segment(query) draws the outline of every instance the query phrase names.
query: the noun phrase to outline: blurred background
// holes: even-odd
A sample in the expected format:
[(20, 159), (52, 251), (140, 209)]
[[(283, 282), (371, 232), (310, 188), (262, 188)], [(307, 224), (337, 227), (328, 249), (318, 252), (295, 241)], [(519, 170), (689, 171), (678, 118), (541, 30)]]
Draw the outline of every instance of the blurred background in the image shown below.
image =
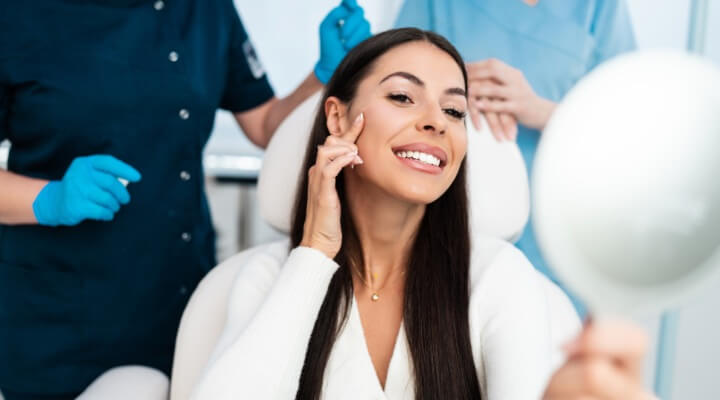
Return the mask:
[[(213, 132), (205, 151), (206, 183), (218, 240), (217, 250), (219, 262), (248, 247), (282, 237), (261, 220), (257, 207), (255, 184), (257, 174), (262, 164), (262, 151), (251, 144), (239, 130), (232, 116), (225, 112), (218, 112)], [(286, 0), (235, 0), (236, 6), (278, 97), (285, 96), (311, 71), (319, 53), (317, 27), (327, 12), (336, 5), (337, 0), (315, 0), (302, 2)], [(720, 337), (720, 289), (698, 298), (677, 312), (677, 345), (671, 369), (673, 377), (669, 400), (699, 399), (720, 399), (720, 345), (717, 341)], [(720, 65), (720, 0), (693, 1), (689, 0), (627, 0), (639, 49), (657, 48), (693, 49)], [(357, 0), (363, 7), (375, 33), (392, 27), (403, 0)], [(659, 318), (649, 317), (641, 322), (657, 342)], [(654, 385), (654, 367), (657, 353), (654, 349), (648, 360), (647, 380), (649, 387)], [(3, 143), (0, 147), (0, 167), (4, 166), (9, 144)]]

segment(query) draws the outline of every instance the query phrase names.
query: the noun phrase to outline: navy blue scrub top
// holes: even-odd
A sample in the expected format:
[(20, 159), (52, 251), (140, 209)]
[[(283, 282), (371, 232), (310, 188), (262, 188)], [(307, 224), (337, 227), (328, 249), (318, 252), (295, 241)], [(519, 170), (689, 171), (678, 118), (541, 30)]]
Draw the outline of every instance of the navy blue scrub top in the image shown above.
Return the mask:
[(238, 112), (251, 109), (269, 100), (274, 95), (231, 0), (108, 1), (36, 0), (0, 4), (0, 140), (7, 139), (12, 143), (7, 169), (29, 177), (59, 180), (75, 157), (108, 153), (136, 167), (143, 175), (142, 181), (127, 187), (133, 199), (117, 213), (112, 222), (85, 221), (74, 227), (0, 226), (0, 388), (29, 393), (58, 393), (80, 391), (103, 371), (117, 365), (142, 364), (170, 372), (175, 336), (182, 310), (199, 280), (215, 265), (215, 241), (203, 184), (202, 151), (211, 131), (217, 108)]

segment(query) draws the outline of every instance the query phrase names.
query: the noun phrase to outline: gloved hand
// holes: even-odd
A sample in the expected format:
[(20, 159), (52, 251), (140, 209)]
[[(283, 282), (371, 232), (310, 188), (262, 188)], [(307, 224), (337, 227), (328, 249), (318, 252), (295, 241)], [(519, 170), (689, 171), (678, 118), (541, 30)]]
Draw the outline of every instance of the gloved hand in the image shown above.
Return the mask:
[(126, 188), (118, 179), (119, 178), (135, 183), (141, 179), (140, 173), (132, 167), (114, 157), (107, 155), (93, 155), (74, 159), (61, 181), (50, 181), (39, 193), (33, 203), (33, 211), (39, 224), (48, 226), (69, 225), (75, 225), (86, 219), (110, 221), (121, 206), (130, 202), (130, 196)]
[(370, 23), (365, 19), (363, 9), (358, 5), (356, 0), (343, 0), (341, 4), (329, 12), (320, 25), (319, 31), (320, 39), (320, 58), (316, 64), (314, 71), (317, 78), (324, 84), (328, 82), (334, 71), (348, 52), (359, 43), (371, 36)]

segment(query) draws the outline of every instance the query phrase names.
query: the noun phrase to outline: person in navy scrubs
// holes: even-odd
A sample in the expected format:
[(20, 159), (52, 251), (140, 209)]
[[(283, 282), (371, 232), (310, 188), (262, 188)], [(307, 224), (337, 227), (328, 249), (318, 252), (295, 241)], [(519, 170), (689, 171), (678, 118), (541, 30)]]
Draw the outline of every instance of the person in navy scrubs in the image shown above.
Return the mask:
[[(577, 81), (598, 65), (622, 53), (634, 50), (636, 45), (626, 0), (405, 0), (396, 22), (397, 27), (411, 26), (434, 31), (448, 38), (458, 49), (465, 60), (472, 61), (467, 64), (469, 84), (469, 113), (474, 125), (479, 126), (479, 114), (484, 115), (493, 134), (499, 140), (516, 140), (530, 173), (541, 133), (552, 114), (556, 105)], [(531, 219), (517, 244), (537, 269), (560, 285), (539, 249)], [(586, 310), (579, 300), (570, 294), (578, 312), (582, 317)]]
[(184, 306), (199, 280), (216, 264), (214, 235), (203, 185), (202, 151), (212, 129), (217, 108), (232, 111), (243, 131), (253, 143), (265, 147), (277, 126), (293, 108), (323, 86), (348, 50), (370, 35), (369, 25), (355, 0), (345, 0), (325, 17), (320, 27), (320, 59), (312, 72), (289, 97), (277, 99), (231, 0), (40, 0), (28, 2), (3, 2), (0, 6), (0, 138), (11, 142), (7, 171), (0, 169), (0, 390), (6, 399), (73, 399), (103, 372), (117, 365), (142, 364), (170, 373), (176, 332)]

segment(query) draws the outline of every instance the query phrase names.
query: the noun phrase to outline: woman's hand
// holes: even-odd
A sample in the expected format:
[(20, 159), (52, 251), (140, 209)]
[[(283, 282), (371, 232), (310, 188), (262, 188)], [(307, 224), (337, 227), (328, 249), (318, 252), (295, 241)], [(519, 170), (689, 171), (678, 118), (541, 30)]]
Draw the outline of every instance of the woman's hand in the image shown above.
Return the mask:
[(564, 347), (569, 356), (566, 363), (553, 375), (542, 400), (591, 399), (614, 400), (651, 400), (656, 398), (644, 390), (642, 382), (642, 367), (648, 344), (647, 336), (641, 329), (630, 323), (615, 320), (609, 321), (594, 322), (585, 326), (579, 337)]
[(323, 145), (318, 147), (316, 162), (308, 171), (309, 177), (307, 207), (303, 238), (301, 246), (314, 248), (323, 252), (332, 260), (339, 251), (342, 243), (342, 236), (340, 222), (341, 207), (336, 188), (336, 178), (344, 167), (363, 163), (362, 159), (358, 156), (356, 142), (364, 126), (364, 118), (361, 112), (347, 132), (329, 135)]
[(504, 136), (500, 133), (505, 132), (504, 137), (508, 138), (513, 135), (507, 134), (507, 120), (503, 125), (493, 121), (499, 121), (501, 115), (511, 115), (518, 122), (530, 128), (540, 130), (544, 129), (557, 104), (541, 97), (536, 94), (520, 70), (514, 68), (496, 59), (489, 59), (484, 61), (470, 63), (466, 65), (468, 71), (470, 108), (476, 112), (485, 114), (495, 137), (500, 139)]

